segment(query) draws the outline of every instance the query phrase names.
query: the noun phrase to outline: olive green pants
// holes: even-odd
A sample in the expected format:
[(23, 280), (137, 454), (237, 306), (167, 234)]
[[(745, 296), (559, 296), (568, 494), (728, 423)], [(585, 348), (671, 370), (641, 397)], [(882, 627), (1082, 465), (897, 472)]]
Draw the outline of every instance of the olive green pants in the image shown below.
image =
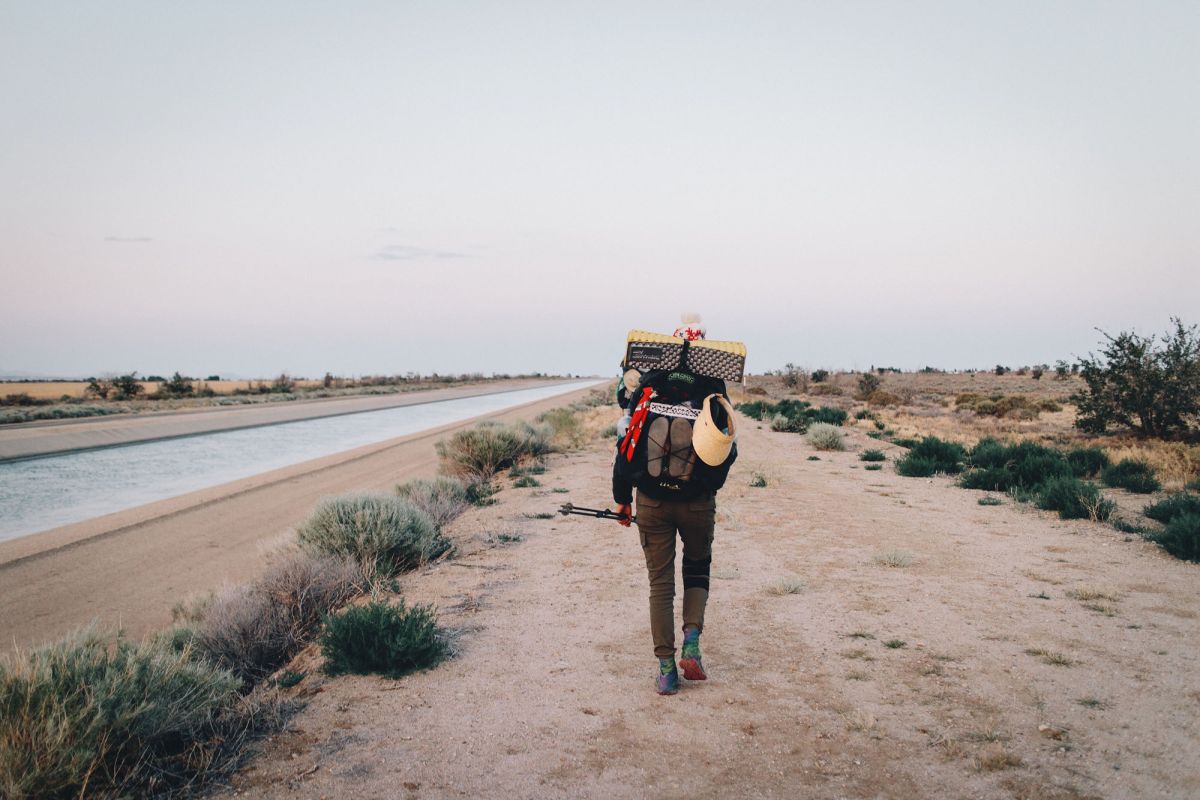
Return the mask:
[(683, 541), (682, 573), (684, 589), (682, 614), (684, 628), (692, 626), (702, 630), (708, 593), (715, 514), (715, 496), (688, 501), (661, 500), (645, 496), (639, 491), (637, 498), (637, 524), (648, 570), (650, 621), (655, 655), (660, 658), (674, 657), (675, 649), (673, 607), (675, 592), (675, 562), (677, 537)]

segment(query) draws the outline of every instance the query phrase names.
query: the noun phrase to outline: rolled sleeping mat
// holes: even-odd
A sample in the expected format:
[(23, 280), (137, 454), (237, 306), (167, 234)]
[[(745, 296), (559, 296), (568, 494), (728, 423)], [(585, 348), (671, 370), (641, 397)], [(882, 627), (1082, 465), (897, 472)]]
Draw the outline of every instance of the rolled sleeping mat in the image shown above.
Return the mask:
[[(722, 395), (714, 393), (705, 398), (699, 415), (694, 425), (692, 436), (692, 446), (698, 456), (705, 464), (715, 467), (724, 463), (729, 457), (736, 435), (733, 410), (728, 400)], [(713, 420), (712, 406), (715, 402), (723, 408), (728, 426), (728, 432), (723, 431)]]

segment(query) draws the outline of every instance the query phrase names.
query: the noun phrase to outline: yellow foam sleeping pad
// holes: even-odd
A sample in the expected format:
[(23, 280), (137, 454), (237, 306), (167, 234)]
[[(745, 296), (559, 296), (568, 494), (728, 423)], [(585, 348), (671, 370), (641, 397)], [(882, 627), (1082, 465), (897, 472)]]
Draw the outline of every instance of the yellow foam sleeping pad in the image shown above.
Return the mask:
[(650, 370), (683, 370), (707, 377), (718, 378), (726, 381), (739, 382), (743, 379), (747, 349), (743, 343), (734, 341), (718, 341), (701, 339), (688, 342), (678, 337), (641, 330), (633, 330), (628, 333), (626, 352), (623, 366), (627, 369), (635, 369), (644, 372)]

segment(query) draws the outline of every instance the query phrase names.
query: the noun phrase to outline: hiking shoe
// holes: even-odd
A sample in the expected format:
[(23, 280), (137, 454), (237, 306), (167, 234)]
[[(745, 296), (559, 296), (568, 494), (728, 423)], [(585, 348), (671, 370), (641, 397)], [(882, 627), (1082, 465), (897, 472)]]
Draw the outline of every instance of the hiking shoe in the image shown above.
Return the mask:
[(682, 669), (684, 678), (693, 681), (706, 680), (707, 676), (703, 668), (699, 644), (699, 629), (691, 628), (686, 631), (681, 651), (681, 655), (678, 667)]
[(673, 658), (667, 658), (663, 659), (659, 659), (659, 673), (656, 680), (657, 692), (661, 695), (673, 695), (679, 691), (679, 674)]

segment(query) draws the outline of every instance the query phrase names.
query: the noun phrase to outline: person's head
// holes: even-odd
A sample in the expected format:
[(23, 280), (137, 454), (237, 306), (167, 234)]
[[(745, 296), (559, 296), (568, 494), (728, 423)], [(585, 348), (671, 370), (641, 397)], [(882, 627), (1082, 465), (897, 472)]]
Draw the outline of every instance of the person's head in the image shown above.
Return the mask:
[(674, 331), (673, 336), (685, 339), (692, 341), (706, 338), (706, 331), (702, 323), (699, 315), (694, 313), (685, 313), (681, 315), (681, 325)]

